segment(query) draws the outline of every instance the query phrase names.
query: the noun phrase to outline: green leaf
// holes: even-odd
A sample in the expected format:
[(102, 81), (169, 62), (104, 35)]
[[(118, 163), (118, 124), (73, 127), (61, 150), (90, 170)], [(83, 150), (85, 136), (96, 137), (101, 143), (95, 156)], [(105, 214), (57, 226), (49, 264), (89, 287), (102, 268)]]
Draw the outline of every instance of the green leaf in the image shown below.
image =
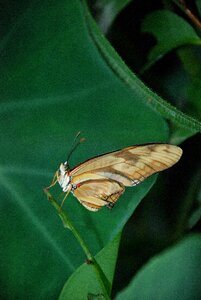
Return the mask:
[[(1, 41), (1, 60), (0, 64), (1, 100), (0, 106), (1, 122), (0, 174), (1, 190), (1, 283), (2, 299), (56, 299), (65, 281), (86, 258), (71, 232), (64, 229), (58, 216), (53, 208), (48, 202), (42, 188), (50, 184), (54, 173), (61, 162), (66, 160), (68, 150), (76, 133), (81, 129), (87, 140), (74, 154), (70, 162), (71, 167), (95, 155), (135, 144), (167, 141), (169, 132), (166, 122), (146, 104), (149, 95), (137, 84), (132, 92), (116, 75), (103, 58), (90, 36), (80, 1), (29, 1), (27, 8), (19, 7), (20, 14), (11, 23), (9, 18), (5, 27), (7, 31)], [(94, 213), (87, 210), (71, 195), (66, 201), (64, 207), (90, 249), (95, 254), (117, 235), (132, 214), (136, 207), (152, 186), (157, 177), (152, 177), (139, 186), (127, 190), (112, 211), (104, 207), (100, 212)], [(58, 186), (52, 191), (58, 200), (61, 190)], [(15, 15), (15, 6), (10, 5), (9, 15)], [(7, 10), (1, 10), (6, 14)]]
[(142, 27), (142, 32), (148, 32), (154, 35), (157, 40), (157, 44), (153, 47), (149, 54), (148, 59), (148, 65), (145, 67), (149, 67), (155, 63), (159, 59), (172, 50), (181, 46), (189, 44), (194, 45), (201, 45), (201, 40), (193, 28), (183, 19), (177, 15), (170, 11), (166, 10), (160, 10), (152, 13), (147, 16), (144, 20)]
[[(92, 264), (85, 263), (79, 267), (71, 276), (65, 284), (60, 295), (59, 300), (73, 299), (78, 300), (87, 299), (88, 295), (99, 297), (100, 295), (100, 300), (103, 294), (101, 285), (100, 281), (95, 272)], [(102, 269), (107, 278), (110, 285), (110, 293), (113, 280), (116, 262), (121, 234), (118, 234), (113, 241), (112, 241), (95, 256), (96, 260)]]
[(175, 245), (154, 258), (146, 265), (141, 269), (128, 286), (122, 292), (117, 295), (116, 300), (127, 299), (127, 300), (132, 299), (132, 300), (139, 299), (143, 300), (147, 299), (152, 300), (162, 299), (169, 300), (180, 299), (184, 300), (195, 299), (200, 299), (201, 289), (200, 281), (201, 275), (201, 271), (200, 267), (201, 261), (201, 234), (189, 236)]

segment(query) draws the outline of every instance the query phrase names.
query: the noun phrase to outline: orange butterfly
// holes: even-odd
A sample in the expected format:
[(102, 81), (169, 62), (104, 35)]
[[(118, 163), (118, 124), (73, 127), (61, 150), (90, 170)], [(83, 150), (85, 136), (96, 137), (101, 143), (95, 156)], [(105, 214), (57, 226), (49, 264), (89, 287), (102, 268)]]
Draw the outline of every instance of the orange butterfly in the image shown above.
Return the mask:
[[(94, 157), (80, 164), (70, 171), (68, 163), (69, 162), (61, 163), (59, 168), (56, 172), (51, 185), (46, 189), (48, 189), (58, 182), (63, 190), (66, 194), (62, 203), (63, 204), (67, 196), (71, 192), (76, 197), (83, 206), (92, 211), (96, 211), (105, 206), (112, 208), (127, 186), (135, 186), (151, 175), (158, 172), (166, 169), (174, 165), (180, 158), (182, 154), (182, 148), (168, 144), (146, 144), (133, 146)], [(68, 157), (69, 158), (72, 152), (83, 139), (81, 139), (77, 145), (72, 149)]]

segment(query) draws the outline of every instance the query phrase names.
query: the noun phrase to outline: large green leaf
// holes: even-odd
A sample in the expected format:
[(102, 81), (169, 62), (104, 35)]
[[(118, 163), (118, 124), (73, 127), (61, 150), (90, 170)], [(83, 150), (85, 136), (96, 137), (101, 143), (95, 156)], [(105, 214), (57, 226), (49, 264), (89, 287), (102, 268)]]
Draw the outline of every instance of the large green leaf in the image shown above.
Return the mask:
[[(64, 229), (57, 215), (42, 192), (42, 188), (50, 183), (52, 177), (60, 162), (65, 161), (69, 147), (75, 134), (81, 129), (88, 140), (74, 155), (71, 161), (72, 166), (79, 162), (98, 154), (133, 144), (164, 141), (168, 139), (168, 129), (164, 120), (144, 103), (149, 100), (150, 94), (142, 89), (137, 83), (132, 93), (109, 67), (97, 49), (88, 32), (83, 15), (82, 6), (79, 1), (46, 1), (30, 1), (26, 9), (21, 6), (19, 17), (6, 24), (7, 33), (1, 41), (1, 61), (0, 65), (1, 97), (0, 109), (1, 119), (1, 160), (0, 169), (1, 191), (1, 244), (2, 250), (1, 279), (1, 291), (4, 299), (55, 299), (67, 278), (84, 260), (84, 256), (71, 232)], [(95, 254), (114, 238), (131, 215), (138, 204), (154, 183), (154, 176), (134, 189), (128, 189), (118, 202), (113, 210), (103, 209), (97, 213), (87, 211), (70, 195), (65, 204), (66, 210), (85, 241)], [(56, 188), (54, 195), (60, 195), (60, 189)], [(14, 8), (8, 14), (15, 14)]]
[(142, 269), (131, 282), (128, 287), (118, 294), (116, 300), (126, 299), (131, 300), (139, 299), (144, 300), (157, 300), (162, 299), (167, 300), (182, 299), (180, 300), (200, 299), (201, 291), (200, 279), (201, 277), (201, 271), (200, 267), (201, 261), (201, 235), (193, 235), (186, 238), (180, 242), (154, 258), (145, 266)]
[[(85, 263), (78, 268), (71, 276), (63, 287), (59, 300), (65, 300), (69, 299), (80, 300), (85, 300), (90, 294), (95, 296), (99, 296), (103, 295), (102, 288), (100, 282), (100, 278), (97, 277), (93, 265)], [(109, 293), (111, 292), (111, 288), (113, 280), (118, 250), (120, 239), (121, 234), (118, 234), (113, 241), (112, 241), (104, 248), (97, 254), (95, 258), (101, 267), (108, 280), (110, 287)]]

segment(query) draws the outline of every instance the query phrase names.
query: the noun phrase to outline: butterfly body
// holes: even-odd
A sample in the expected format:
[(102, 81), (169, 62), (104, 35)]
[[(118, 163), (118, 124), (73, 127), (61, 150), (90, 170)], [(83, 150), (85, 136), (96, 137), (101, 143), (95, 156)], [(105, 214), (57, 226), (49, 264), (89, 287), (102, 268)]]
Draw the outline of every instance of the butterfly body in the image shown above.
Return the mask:
[(105, 206), (112, 208), (117, 200), (123, 193), (126, 187), (131, 187), (138, 184), (151, 175), (168, 168), (175, 164), (180, 158), (182, 154), (182, 149), (176, 146), (167, 144), (148, 144), (144, 145), (131, 146), (123, 149), (107, 153), (90, 159), (70, 170), (67, 162), (61, 164), (59, 169), (56, 173), (56, 182), (58, 181), (63, 191), (67, 193), (72, 192), (79, 202), (89, 210), (96, 211), (102, 207)]
[(71, 186), (70, 183), (71, 185), (70, 181), (71, 183), (71, 178), (68, 174), (68, 172), (67, 161), (65, 164), (61, 163), (58, 173), (58, 182), (60, 185), (63, 191), (63, 192), (67, 192)]

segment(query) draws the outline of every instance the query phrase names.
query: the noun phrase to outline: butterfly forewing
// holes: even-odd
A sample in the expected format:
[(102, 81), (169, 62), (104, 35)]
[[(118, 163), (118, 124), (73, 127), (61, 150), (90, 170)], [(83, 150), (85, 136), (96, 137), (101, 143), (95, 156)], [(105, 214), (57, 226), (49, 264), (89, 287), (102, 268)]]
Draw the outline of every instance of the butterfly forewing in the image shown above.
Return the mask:
[(72, 180), (75, 184), (91, 179), (99, 179), (108, 178), (117, 181), (121, 183), (125, 186), (132, 186), (142, 181), (149, 176), (153, 174), (168, 168), (175, 164), (181, 156), (182, 152), (181, 148), (172, 145), (164, 144), (149, 144), (151, 145), (133, 146), (121, 150), (108, 153), (91, 159), (78, 166), (71, 171), (70, 174), (72, 176)]

